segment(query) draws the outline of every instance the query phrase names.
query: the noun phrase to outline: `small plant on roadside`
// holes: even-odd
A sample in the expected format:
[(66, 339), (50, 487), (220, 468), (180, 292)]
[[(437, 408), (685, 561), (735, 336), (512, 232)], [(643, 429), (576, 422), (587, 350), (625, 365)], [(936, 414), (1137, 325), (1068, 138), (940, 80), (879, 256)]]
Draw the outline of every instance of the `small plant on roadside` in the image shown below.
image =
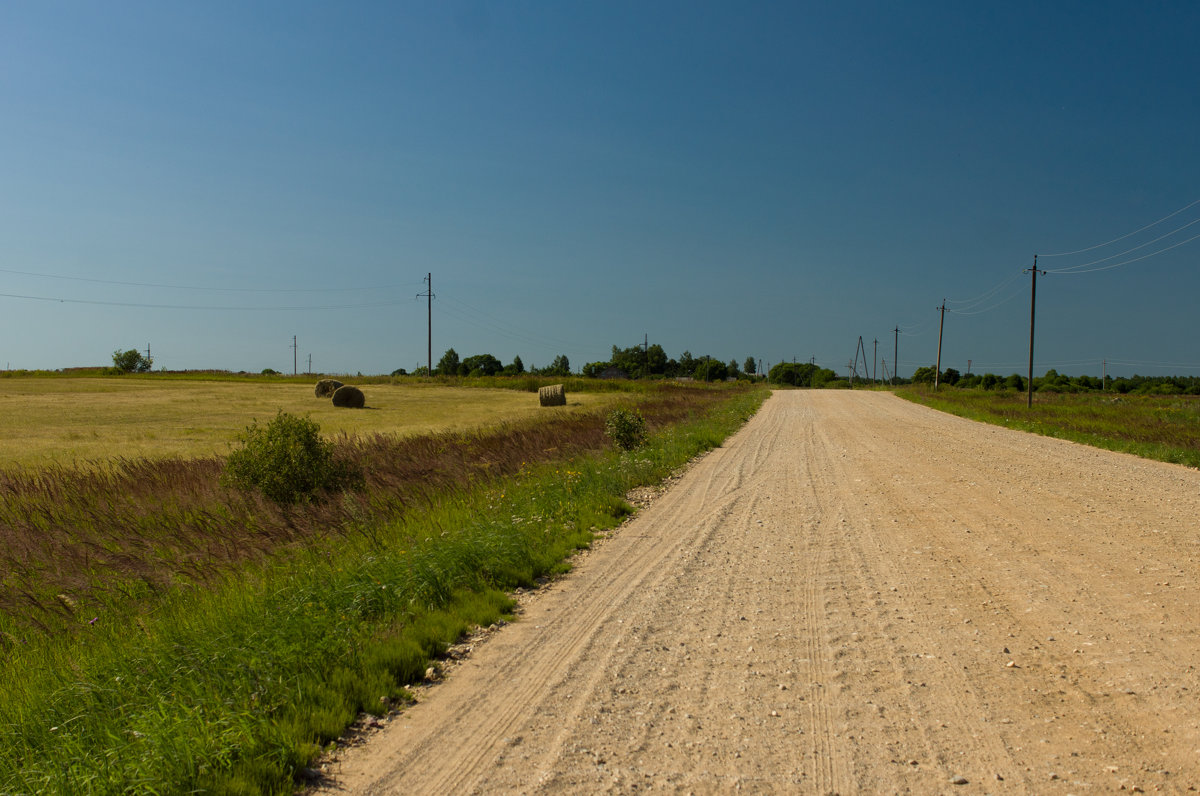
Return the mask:
[(630, 451), (639, 447), (646, 441), (646, 423), (642, 416), (632, 411), (624, 409), (615, 409), (608, 414), (605, 424), (606, 435), (611, 438), (615, 444), (623, 450)]
[(254, 422), (239, 437), (242, 447), (228, 456), (222, 482), (245, 490), (258, 489), (269, 499), (279, 504), (294, 504), (313, 500), (319, 492), (354, 487), (362, 476), (346, 463), (335, 458), (332, 444), (321, 439), (317, 422), (280, 411), (274, 419), (264, 426)]

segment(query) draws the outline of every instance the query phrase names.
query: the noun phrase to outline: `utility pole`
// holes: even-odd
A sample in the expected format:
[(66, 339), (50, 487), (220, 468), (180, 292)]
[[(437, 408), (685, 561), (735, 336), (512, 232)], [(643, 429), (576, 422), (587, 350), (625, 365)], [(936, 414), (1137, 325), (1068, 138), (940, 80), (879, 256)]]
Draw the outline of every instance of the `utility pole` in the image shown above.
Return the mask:
[[(1032, 408), (1033, 374), (1034, 352), (1034, 339), (1036, 288), (1036, 282), (1039, 271), (1037, 264), (1037, 255), (1035, 254), (1033, 268), (1024, 270), (1023, 273), (1032, 273), (1031, 292), (1030, 329), (1027, 400), (1027, 408)], [(1040, 271), (1043, 275), (1046, 271)]]
[(895, 386), (898, 373), (898, 337), (899, 329), (897, 325), (894, 329), (894, 352), (893, 365), (892, 384)]
[(1106, 359), (1102, 359), (1102, 392), (1106, 391)]
[(940, 308), (939, 335), (937, 358), (935, 369), (934, 391), (936, 392), (938, 388), (940, 376), (940, 366), (942, 346), (942, 338), (944, 322), (945, 304), (945, 298)]
[(968, 359), (967, 375), (970, 375), (972, 364), (972, 360)]
[(874, 338), (873, 353), (873, 361), (872, 382), (877, 384), (878, 354), (878, 340)]
[(425, 293), (417, 294), (417, 298), (426, 297), (428, 301), (428, 336), (427, 341), (428, 371), (428, 376), (432, 377), (433, 373), (432, 362), (432, 299), (434, 295), (432, 291), (431, 271), (423, 281), (427, 284), (427, 290)]
[(311, 375), (312, 371), (312, 357), (311, 352), (308, 356), (308, 367), (306, 373)]
[(295, 334), (293, 337), (294, 363), (294, 375), (297, 375), (298, 371), (298, 353), (297, 338)]

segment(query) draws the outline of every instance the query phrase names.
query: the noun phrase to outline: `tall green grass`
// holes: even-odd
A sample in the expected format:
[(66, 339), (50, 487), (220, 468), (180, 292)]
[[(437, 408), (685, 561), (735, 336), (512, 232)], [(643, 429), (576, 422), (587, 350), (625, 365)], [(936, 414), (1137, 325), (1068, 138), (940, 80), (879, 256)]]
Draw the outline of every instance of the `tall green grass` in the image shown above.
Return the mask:
[(1028, 407), (1026, 393), (949, 388), (934, 392), (918, 386), (895, 390), (900, 397), (963, 417), (1162, 461), (1200, 468), (1200, 398), (1192, 396), (1118, 395), (1099, 393), (1037, 393), (1032, 408)]
[(337, 534), (302, 536), (303, 542), (274, 548), (269, 555), (240, 560), (193, 584), (178, 580), (141, 593), (153, 609), (115, 603), (74, 630), (6, 636), (0, 678), (0, 793), (124, 794), (209, 793), (287, 793), (321, 749), (334, 742), (360, 711), (381, 712), (408, 697), (404, 686), (421, 679), (428, 663), (471, 626), (495, 622), (513, 607), (505, 592), (569, 568), (568, 555), (631, 511), (623, 496), (632, 487), (657, 482), (698, 453), (719, 443), (755, 411), (767, 393), (757, 390), (722, 393), (720, 401), (680, 411), (675, 424), (661, 423), (647, 446), (627, 454), (604, 450), (557, 461), (525, 462), (513, 473), (473, 477), (424, 494), (420, 511), (406, 511), (387, 521), (370, 514), (347, 521)]

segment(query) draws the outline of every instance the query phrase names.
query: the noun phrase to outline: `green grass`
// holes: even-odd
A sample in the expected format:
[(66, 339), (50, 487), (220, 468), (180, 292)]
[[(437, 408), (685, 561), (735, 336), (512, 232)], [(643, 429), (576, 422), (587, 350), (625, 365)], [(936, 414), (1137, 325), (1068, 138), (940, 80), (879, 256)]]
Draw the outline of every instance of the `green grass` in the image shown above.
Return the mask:
[(936, 409), (972, 419), (1167, 462), (1200, 468), (1200, 398), (1193, 396), (1116, 395), (1108, 393), (1037, 393), (1032, 408), (1027, 407), (1026, 393), (944, 388), (935, 393), (924, 387), (908, 387), (895, 390), (899, 396)]
[(268, 554), (219, 569), (217, 574), (193, 585), (182, 581), (90, 603), (71, 600), (61, 609), (75, 620), (75, 629), (0, 635), (5, 656), (0, 668), (0, 793), (290, 793), (302, 768), (338, 737), (359, 711), (380, 712), (407, 697), (404, 686), (421, 678), (426, 666), (467, 629), (505, 617), (512, 606), (505, 592), (569, 568), (568, 556), (632, 510), (623, 497), (631, 487), (657, 482), (698, 453), (719, 443), (759, 407), (765, 390), (720, 391), (701, 404), (672, 403), (646, 447), (624, 454), (605, 449), (519, 465), (513, 472), (468, 478), (419, 495), (421, 511), (404, 511), (389, 521), (373, 515), (272, 549)]

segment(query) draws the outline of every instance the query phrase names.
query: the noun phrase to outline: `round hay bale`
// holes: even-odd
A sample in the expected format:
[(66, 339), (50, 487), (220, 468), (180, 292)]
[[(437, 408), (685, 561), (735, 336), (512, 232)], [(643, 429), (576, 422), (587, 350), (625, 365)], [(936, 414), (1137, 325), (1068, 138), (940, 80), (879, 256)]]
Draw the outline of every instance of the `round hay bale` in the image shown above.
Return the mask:
[(365, 405), (365, 397), (363, 393), (359, 388), (348, 385), (342, 385), (332, 394), (332, 401), (334, 406), (346, 408), (357, 408), (362, 409)]
[(566, 406), (566, 395), (564, 386), (561, 384), (546, 386), (539, 388), (539, 402), (541, 406)]
[(337, 389), (343, 386), (343, 383), (334, 379), (322, 379), (316, 384), (315, 391), (316, 397), (321, 398), (331, 397)]

